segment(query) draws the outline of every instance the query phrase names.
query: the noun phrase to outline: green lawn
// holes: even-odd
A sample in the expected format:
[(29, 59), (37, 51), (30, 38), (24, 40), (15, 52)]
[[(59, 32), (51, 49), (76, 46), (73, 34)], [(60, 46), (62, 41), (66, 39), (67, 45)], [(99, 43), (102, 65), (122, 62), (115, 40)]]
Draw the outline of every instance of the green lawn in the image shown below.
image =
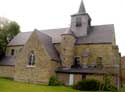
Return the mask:
[[(33, 84), (23, 83), (16, 82), (12, 80), (1, 78), (0, 79), (0, 92), (81, 92), (76, 90), (75, 90), (69, 87), (58, 86), (52, 87), (52, 86), (38, 85)], [(120, 92), (125, 92), (125, 88), (120, 89), (123, 90)], [(89, 91), (81, 91), (84, 92), (91, 92)]]
[(125, 85), (118, 91), (121, 92), (125, 92)]
[(81, 92), (79, 91), (73, 90), (72, 88), (60, 86), (61, 87), (57, 86), (59, 87), (54, 87), (41, 85), (29, 84), (25, 83), (21, 83), (17, 82), (7, 79), (0, 78), (0, 92)]

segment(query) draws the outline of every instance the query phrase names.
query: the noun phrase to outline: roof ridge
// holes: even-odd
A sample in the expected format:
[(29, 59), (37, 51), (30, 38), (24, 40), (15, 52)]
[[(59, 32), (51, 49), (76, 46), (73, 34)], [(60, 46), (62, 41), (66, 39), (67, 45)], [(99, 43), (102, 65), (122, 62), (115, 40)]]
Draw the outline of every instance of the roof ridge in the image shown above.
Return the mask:
[(43, 29), (38, 31), (43, 31), (48, 30), (46, 31), (51, 30), (63, 29), (69, 28), (71, 27), (66, 27), (62, 28), (58, 28), (48, 29)]
[(113, 24), (102, 24), (98, 25), (93, 25), (90, 27), (94, 27), (97, 26), (95, 27), (100, 26), (106, 26), (115, 25)]
[(39, 33), (48, 37), (52, 39), (53, 38), (48, 35), (44, 33), (39, 30), (36, 30), (36, 32), (40, 32)]

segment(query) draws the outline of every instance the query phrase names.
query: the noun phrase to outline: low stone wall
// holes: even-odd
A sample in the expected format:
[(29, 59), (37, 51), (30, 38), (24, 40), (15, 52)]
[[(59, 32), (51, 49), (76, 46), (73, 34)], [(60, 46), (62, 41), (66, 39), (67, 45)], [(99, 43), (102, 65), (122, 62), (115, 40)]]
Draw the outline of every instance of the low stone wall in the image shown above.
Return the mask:
[(0, 66), (0, 77), (13, 78), (14, 76), (14, 71), (15, 73), (14, 66)]
[(64, 84), (67, 85), (69, 84), (69, 74), (62, 73), (58, 73), (56, 74), (59, 81)]
[[(60, 82), (66, 85), (69, 85), (69, 78), (70, 74), (64, 73), (57, 73), (57, 77)], [(73, 74), (74, 77), (73, 78), (74, 82), (73, 80), (73, 84), (75, 84), (79, 81), (82, 80), (82, 75), (80, 74)]]

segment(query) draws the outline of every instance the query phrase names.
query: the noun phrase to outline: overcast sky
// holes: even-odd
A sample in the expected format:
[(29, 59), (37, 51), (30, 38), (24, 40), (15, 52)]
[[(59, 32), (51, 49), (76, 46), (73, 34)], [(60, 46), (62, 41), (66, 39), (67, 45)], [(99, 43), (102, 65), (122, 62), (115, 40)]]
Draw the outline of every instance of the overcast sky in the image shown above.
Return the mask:
[[(21, 31), (25, 32), (26, 31), (33, 31), (35, 27), (36, 28), (41, 30), (42, 29), (62, 28), (67, 27), (70, 25), (70, 16), (78, 11), (81, 0), (0, 0), (0, 16), (2, 16), (15, 21), (21, 26)], [(92, 25), (110, 24), (114, 24), (115, 26), (115, 31), (117, 44), (119, 47), (123, 57), (124, 54), (125, 56), (125, 0), (83, 0), (87, 11), (92, 19)]]

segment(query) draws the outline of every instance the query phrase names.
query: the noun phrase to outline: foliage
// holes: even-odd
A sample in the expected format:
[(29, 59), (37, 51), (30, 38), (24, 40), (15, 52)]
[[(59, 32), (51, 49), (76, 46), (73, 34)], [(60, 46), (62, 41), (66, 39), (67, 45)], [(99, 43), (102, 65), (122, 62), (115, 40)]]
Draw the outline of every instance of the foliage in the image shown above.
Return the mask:
[[(103, 89), (105, 91), (109, 91), (116, 92), (117, 91), (117, 87), (111, 84), (108, 86), (104, 86)], [(103, 85), (104, 85), (104, 84), (103, 83)]]
[(51, 86), (57, 86), (64, 85), (62, 83), (58, 81), (56, 76), (52, 76), (51, 78), (50, 76), (49, 83), (48, 85)]
[(81, 92), (76, 90), (75, 90), (71, 88), (62, 86), (54, 86), (40, 85), (32, 84), (28, 83), (24, 83), (16, 82), (12, 80), (0, 78), (0, 92)]
[[(103, 90), (103, 91), (113, 91), (113, 92), (117, 90), (117, 88), (113, 85), (111, 83), (109, 83), (109, 80), (107, 80), (105, 82), (100, 82), (100, 81), (93, 79), (82, 80), (78, 82), (77, 84), (73, 85), (73, 87), (74, 89), (81, 90), (81, 91), (98, 91), (98, 90)], [(107, 82), (107, 83), (106, 82)], [(109, 83), (109, 84), (108, 84)]]
[(16, 22), (12, 21), (8, 23), (3, 25), (2, 28), (0, 25), (0, 56), (4, 54), (8, 43), (11, 39), (13, 39), (15, 35), (16, 35), (20, 32), (20, 28), (18, 24)]
[(73, 85), (73, 88), (78, 90), (85, 91), (95, 91), (99, 90), (99, 87), (101, 83), (100, 81), (93, 79), (89, 79), (85, 80), (82, 80), (77, 83), (78, 84)]
[(117, 87), (111, 84), (111, 76), (107, 74), (105, 74), (104, 77), (104, 83), (102, 85), (102, 90), (107, 91), (116, 91), (117, 89)]

